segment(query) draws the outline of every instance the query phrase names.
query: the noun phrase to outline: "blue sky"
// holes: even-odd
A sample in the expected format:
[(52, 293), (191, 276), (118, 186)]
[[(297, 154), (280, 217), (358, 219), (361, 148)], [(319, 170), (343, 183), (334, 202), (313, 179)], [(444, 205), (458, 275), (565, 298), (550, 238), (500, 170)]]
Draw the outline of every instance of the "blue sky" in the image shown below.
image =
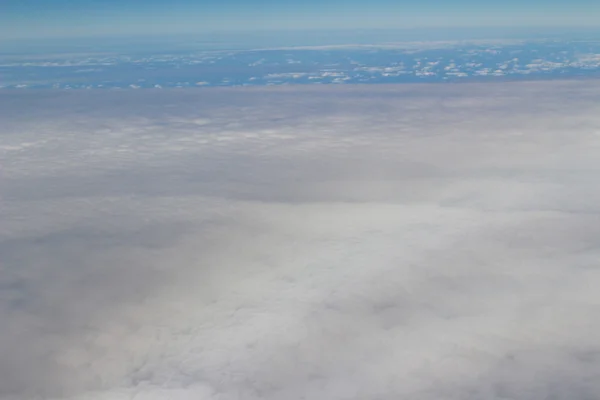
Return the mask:
[(506, 0), (501, 2), (482, 0), (424, 0), (418, 1), (396, 0), (319, 0), (253, 0), (72, 0), (0, 0), (0, 37), (6, 39), (15, 38), (70, 37), (113, 34), (155, 34), (276, 29), (346, 29), (452, 27), (573, 26), (600, 27), (600, 2), (596, 0)]

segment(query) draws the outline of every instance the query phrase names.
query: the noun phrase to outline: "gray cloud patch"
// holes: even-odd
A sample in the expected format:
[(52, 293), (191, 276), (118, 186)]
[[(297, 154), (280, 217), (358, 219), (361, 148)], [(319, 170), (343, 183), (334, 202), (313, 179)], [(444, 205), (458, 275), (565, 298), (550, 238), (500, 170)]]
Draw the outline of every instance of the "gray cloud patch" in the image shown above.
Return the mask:
[(0, 242), (0, 398), (7, 399), (398, 399), (594, 399), (600, 396), (599, 294), (600, 272), (600, 192), (597, 188), (600, 141), (600, 86), (592, 82), (371, 87), (284, 88), (100, 92), (0, 92), (1, 219)]

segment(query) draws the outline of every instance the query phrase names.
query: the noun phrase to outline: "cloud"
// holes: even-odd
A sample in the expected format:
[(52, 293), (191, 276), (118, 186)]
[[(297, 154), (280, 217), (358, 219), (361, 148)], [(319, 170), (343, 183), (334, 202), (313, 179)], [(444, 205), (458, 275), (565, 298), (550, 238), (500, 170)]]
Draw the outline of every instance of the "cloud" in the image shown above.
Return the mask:
[(600, 140), (599, 85), (590, 81), (504, 84), (262, 88), (101, 92), (0, 92), (1, 201), (0, 256), (0, 398), (99, 399), (423, 399), (591, 399), (600, 396), (600, 348), (597, 344), (600, 272), (597, 267), (600, 232), (600, 192), (596, 188)]

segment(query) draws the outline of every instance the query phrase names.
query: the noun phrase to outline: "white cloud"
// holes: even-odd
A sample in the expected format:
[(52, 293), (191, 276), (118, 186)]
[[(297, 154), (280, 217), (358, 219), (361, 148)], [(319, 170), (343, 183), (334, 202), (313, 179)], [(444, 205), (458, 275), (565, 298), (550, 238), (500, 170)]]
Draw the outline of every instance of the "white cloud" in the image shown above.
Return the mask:
[(597, 183), (600, 86), (588, 81), (524, 84), (310, 87), (98, 92), (0, 92), (1, 116), (2, 201), (0, 235), (0, 398), (113, 399), (454, 399), (554, 398), (591, 399), (600, 396), (600, 347), (597, 343), (600, 271), (597, 266), (600, 233)]

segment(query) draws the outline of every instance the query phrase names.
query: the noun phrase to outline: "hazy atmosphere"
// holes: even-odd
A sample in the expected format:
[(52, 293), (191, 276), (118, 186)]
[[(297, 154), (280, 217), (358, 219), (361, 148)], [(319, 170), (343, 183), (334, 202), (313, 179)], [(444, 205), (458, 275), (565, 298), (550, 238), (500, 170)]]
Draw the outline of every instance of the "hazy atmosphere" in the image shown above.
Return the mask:
[(600, 3), (595, 0), (507, 0), (500, 2), (488, 0), (303, 0), (103, 0), (3, 0), (0, 6), (0, 43), (5, 35), (6, 39), (23, 38), (74, 37), (104, 35), (132, 34), (155, 35), (260, 30), (312, 30), (316, 29), (337, 30), (434, 28), (513, 27), (591, 27), (600, 28)]
[(2, 190), (0, 237), (0, 399), (425, 399), (596, 399), (600, 393), (599, 283), (600, 191), (597, 187), (600, 141), (600, 83), (571, 81), (491, 84), (250, 88), (126, 91), (0, 91)]

